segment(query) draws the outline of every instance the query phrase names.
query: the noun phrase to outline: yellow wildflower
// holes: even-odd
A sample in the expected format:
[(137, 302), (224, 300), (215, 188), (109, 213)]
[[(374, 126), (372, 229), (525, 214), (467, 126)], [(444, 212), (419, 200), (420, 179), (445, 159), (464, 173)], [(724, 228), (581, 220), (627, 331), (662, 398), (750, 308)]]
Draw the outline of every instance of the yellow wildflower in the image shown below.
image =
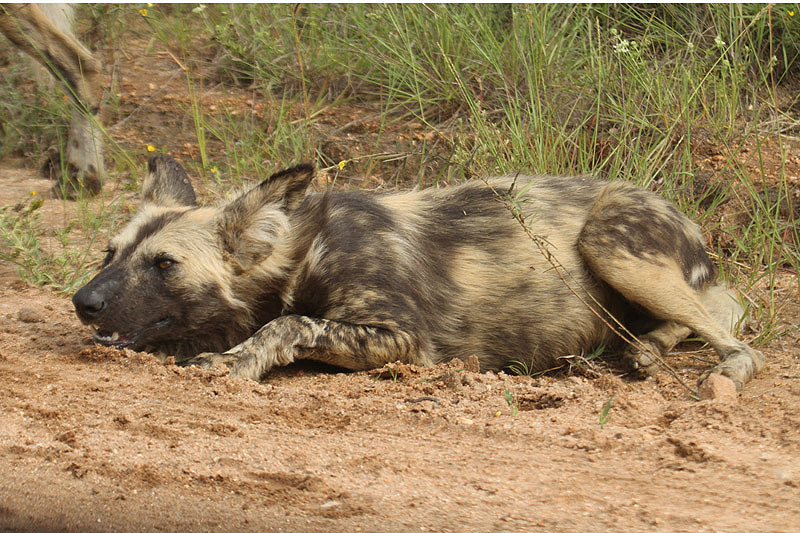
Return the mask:
[(156, 148), (152, 145), (148, 144), (146, 147), (146, 148), (148, 152), (152, 152), (155, 151)]
[(338, 166), (341, 171), (342, 170), (344, 169), (346, 164), (346, 160), (343, 160), (338, 163)]
[(209, 169), (211, 173), (216, 173), (217, 171), (217, 167), (215, 166)]
[(794, 11), (793, 10), (789, 10), (788, 12), (787, 10), (787, 14), (791, 17), (795, 16), (794, 15)]
[(30, 191), (30, 195), (33, 196), (37, 195), (37, 191), (33, 190), (35, 191)]
[(147, 15), (147, 9), (143, 8), (139, 10), (139, 13), (142, 15), (140, 16), (146, 17)]

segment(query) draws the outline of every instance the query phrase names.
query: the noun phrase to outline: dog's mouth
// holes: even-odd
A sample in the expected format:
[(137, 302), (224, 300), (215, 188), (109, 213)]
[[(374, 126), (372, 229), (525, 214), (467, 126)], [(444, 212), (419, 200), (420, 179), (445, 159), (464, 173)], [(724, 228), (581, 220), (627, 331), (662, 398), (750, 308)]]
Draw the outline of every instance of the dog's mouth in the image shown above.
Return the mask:
[(172, 320), (168, 318), (159, 320), (137, 332), (129, 333), (121, 333), (115, 330), (110, 331), (96, 326), (92, 326), (94, 330), (93, 338), (93, 342), (100, 345), (121, 348), (136, 346), (138, 342), (144, 335), (167, 326)]
[(116, 331), (110, 333), (100, 329), (96, 329), (93, 336), (93, 342), (105, 346), (113, 346), (118, 348), (122, 348), (131, 345), (133, 342), (129, 336), (123, 335)]

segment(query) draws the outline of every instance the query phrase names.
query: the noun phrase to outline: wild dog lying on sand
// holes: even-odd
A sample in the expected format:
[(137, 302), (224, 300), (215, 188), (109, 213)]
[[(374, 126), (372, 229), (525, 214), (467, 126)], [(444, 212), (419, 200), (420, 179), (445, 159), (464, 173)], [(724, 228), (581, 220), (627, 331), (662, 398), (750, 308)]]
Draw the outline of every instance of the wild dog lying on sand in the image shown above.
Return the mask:
[[(278, 173), (222, 207), (197, 207), (191, 184), (180, 166), (166, 156), (151, 157), (138, 214), (110, 243), (102, 271), (72, 298), (79, 318), (94, 327), (96, 343), (174, 355), (179, 362), (206, 366), (224, 362), (235, 376), (259, 379), (273, 367), (308, 358), (355, 370), (373, 369), (398, 360), (423, 366), (476, 355), (482, 369), (499, 369), (514, 361), (527, 361), (534, 370), (549, 368), (557, 356), (586, 352), (600, 345), (620, 345), (617, 334), (599, 318), (605, 308), (640, 339), (636, 346), (626, 348), (627, 359), (647, 372), (655, 369), (657, 356), (663, 355), (692, 331), (706, 338), (723, 362), (706, 373), (724, 373), (740, 387), (765, 365), (762, 355), (729, 333), (743, 311), (730, 292), (715, 282), (715, 268), (704, 250), (700, 230), (670, 203), (629, 183), (545, 176), (503, 177), (418, 192), (370, 195), (356, 192), (306, 193), (314, 168), (305, 164)], [(529, 236), (507, 205), (510, 195), (535, 237)]]
[(31, 56), (64, 84), (73, 101), (73, 111), (64, 155), (50, 157), (42, 170), (49, 177), (56, 177), (59, 183), (53, 190), (59, 195), (73, 196), (79, 189), (94, 194), (99, 192), (105, 171), (104, 167), (102, 135), (96, 123), (103, 87), (101, 82), (102, 66), (99, 60), (75, 38), (71, 31), (73, 9), (67, 4), (0, 4), (0, 31), (17, 47)]

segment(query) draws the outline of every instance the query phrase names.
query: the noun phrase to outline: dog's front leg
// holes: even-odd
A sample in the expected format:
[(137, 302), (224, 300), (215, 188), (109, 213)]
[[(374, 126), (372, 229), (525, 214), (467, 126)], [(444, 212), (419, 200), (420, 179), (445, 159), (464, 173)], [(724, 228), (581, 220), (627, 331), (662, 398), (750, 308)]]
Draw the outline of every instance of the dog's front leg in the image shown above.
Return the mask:
[(204, 353), (186, 362), (206, 367), (221, 363), (231, 367), (231, 376), (248, 378), (257, 380), (274, 367), (286, 365), (298, 359), (311, 359), (353, 370), (363, 370), (381, 367), (386, 363), (399, 360), (410, 363), (423, 364), (428, 363), (420, 353), (418, 342), (410, 335), (404, 332), (379, 327), (358, 325), (323, 319), (318, 319), (297, 315), (286, 315), (269, 322), (248, 339), (224, 353)]

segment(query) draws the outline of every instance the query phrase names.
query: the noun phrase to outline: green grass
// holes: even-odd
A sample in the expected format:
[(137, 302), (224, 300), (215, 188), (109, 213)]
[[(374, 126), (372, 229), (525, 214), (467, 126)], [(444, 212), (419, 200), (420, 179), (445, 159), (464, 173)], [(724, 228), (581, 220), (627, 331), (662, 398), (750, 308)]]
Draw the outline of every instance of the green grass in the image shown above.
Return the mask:
[(599, 418), (599, 425), (604, 426), (608, 421), (610, 413), (615, 398), (616, 397), (612, 395), (607, 401), (604, 405), (603, 409), (601, 411)]
[[(378, 110), (381, 137), (393, 136), (412, 120), (444, 141), (445, 150), (422, 143), (413, 154), (374, 154), (358, 157), (372, 173), (380, 171), (382, 160), (412, 156), (422, 160), (416, 183), (455, 182), (468, 177), (516, 171), (567, 174), (590, 173), (634, 182), (668, 197), (715, 236), (711, 244), (724, 275), (746, 291), (766, 286), (751, 305), (760, 324), (759, 339), (765, 341), (783, 332), (778, 316), (781, 304), (773, 288), (778, 270), (800, 268), (798, 219), (785, 207), (791, 200), (791, 187), (783, 164), (768, 195), (736, 156), (739, 145), (753, 146), (750, 158), (776, 157), (762, 144), (767, 136), (796, 130), (790, 110), (799, 102), (787, 83), (797, 75), (800, 46), (800, 11), (793, 5), (416, 5), (252, 4), (192, 6), (153, 5), (142, 18), (137, 7), (100, 4), (82, 8), (96, 21), (94, 40), (122, 48), (130, 35), (147, 39), (149, 50), (167, 51), (187, 67), (186, 85), (191, 104), (182, 111), (194, 126), (201, 158), (194, 170), (218, 191), (261, 179), (277, 168), (306, 158), (335, 173), (339, 161), (327, 152), (315, 123), (321, 112), (356, 103)], [(59, 96), (24, 99), (16, 76), (0, 83), (4, 120), (0, 128), (5, 152), (35, 153), (48, 142), (37, 140), (57, 122), (48, 113)], [(198, 71), (212, 67), (218, 83), (246, 88), (264, 108), (260, 115), (225, 108), (212, 114), (200, 104)], [(699, 182), (698, 148), (708, 144), (723, 148), (726, 164), (714, 173), (714, 188)], [(140, 173), (142, 156), (111, 144), (110, 174)], [(730, 222), (718, 216), (726, 205), (739, 205), (743, 215)], [(31, 109), (44, 119), (30, 119)], [(435, 160), (435, 171), (424, 170)]]
[(22, 278), (34, 284), (50, 287), (61, 293), (70, 294), (76, 291), (94, 275), (97, 265), (96, 255), (98, 246), (108, 239), (109, 223), (119, 219), (120, 198), (103, 207), (96, 201), (90, 206), (86, 199), (79, 199), (71, 220), (63, 226), (51, 227), (42, 221), (39, 210), (43, 204), (43, 198), (32, 193), (26, 201), (14, 206), (0, 206), (0, 259), (14, 264)]

